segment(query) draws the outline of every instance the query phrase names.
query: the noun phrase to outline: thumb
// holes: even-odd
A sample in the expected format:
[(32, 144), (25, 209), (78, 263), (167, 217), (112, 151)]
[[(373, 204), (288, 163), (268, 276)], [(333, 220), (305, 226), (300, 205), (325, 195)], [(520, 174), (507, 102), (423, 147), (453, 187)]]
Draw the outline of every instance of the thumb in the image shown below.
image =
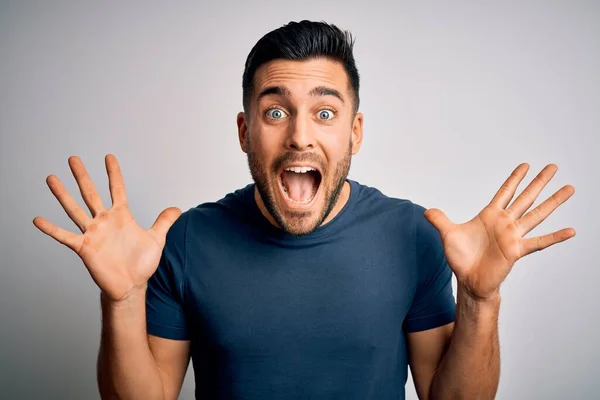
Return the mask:
[(156, 236), (159, 240), (164, 241), (168, 231), (173, 224), (179, 217), (182, 213), (180, 209), (176, 207), (171, 207), (162, 211), (159, 215), (150, 229), (154, 232)]
[(424, 214), (425, 218), (439, 231), (442, 236), (454, 225), (441, 210), (435, 208), (431, 208), (426, 210)]

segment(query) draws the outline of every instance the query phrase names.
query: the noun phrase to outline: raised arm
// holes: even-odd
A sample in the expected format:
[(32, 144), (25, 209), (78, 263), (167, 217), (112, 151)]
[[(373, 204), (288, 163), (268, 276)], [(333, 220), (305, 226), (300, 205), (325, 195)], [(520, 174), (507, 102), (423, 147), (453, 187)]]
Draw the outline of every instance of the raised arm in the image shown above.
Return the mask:
[(146, 331), (145, 294), (148, 280), (157, 268), (168, 230), (182, 212), (176, 208), (168, 208), (160, 214), (150, 229), (143, 229), (135, 222), (128, 208), (123, 178), (116, 157), (107, 154), (105, 160), (112, 203), (111, 209), (105, 209), (92, 181), (80, 159), (76, 157), (69, 157), (69, 164), (83, 198), (91, 213), (91, 217), (75, 202), (58, 178), (52, 175), (47, 178), (47, 184), (66, 212), (82, 233), (76, 234), (61, 228), (40, 217), (33, 219), (34, 225), (44, 233), (72, 249), (82, 260), (92, 278), (101, 290), (102, 330), (98, 367), (98, 384), (102, 398), (137, 399), (153, 399), (176, 398), (189, 360), (189, 343), (182, 341), (178, 342), (148, 338)]
[(566, 228), (544, 235), (528, 238), (524, 237), (543, 221), (559, 206), (569, 199), (575, 191), (572, 185), (565, 185), (538, 206), (528, 211), (542, 190), (553, 177), (559, 168), (553, 164), (548, 164), (512, 202), (518, 186), (525, 176), (529, 168), (528, 164), (523, 163), (516, 168), (503, 184), (490, 202), (477, 216), (464, 224), (454, 224), (439, 210), (427, 210), (425, 216), (440, 232), (446, 258), (458, 281), (458, 298), (456, 310), (456, 321), (448, 347), (432, 378), (427, 398), (436, 399), (464, 398), (483, 399), (494, 398), (499, 384), (500, 360), (497, 323), (500, 304), (500, 286), (518, 260), (523, 257), (569, 239), (575, 235), (574, 228)]

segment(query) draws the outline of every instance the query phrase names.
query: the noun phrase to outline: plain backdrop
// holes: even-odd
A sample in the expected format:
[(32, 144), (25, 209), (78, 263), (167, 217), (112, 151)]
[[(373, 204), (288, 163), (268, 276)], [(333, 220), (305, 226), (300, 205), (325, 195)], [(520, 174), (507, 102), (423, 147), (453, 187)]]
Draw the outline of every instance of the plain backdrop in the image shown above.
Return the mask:
[[(237, 143), (236, 113), (241, 110), (241, 79), (246, 55), (261, 36), (291, 20), (326, 20), (352, 32), (356, 36), (355, 55), (361, 77), (361, 110), (364, 114), (365, 137), (361, 152), (354, 157), (350, 177), (395, 197), (407, 198), (426, 207), (438, 207), (457, 223), (475, 217), (519, 162), (529, 162), (532, 168), (518, 192), (549, 162), (560, 168), (534, 206), (566, 184), (573, 184), (577, 193), (530, 234), (534, 235), (574, 226), (577, 237), (520, 260), (503, 285), (500, 328), (502, 371), (498, 399), (587, 399), (599, 397), (600, 321), (598, 283), (598, 199), (600, 103), (600, 2), (590, 1), (421, 2), (332, 0), (291, 2), (123, 2), (1, 1), (0, 6), (0, 255), (0, 397), (10, 399), (98, 399), (95, 372), (100, 330), (99, 291), (76, 254), (34, 228), (32, 220), (38, 214), (65, 228), (77, 231), (44, 182), (49, 173), (58, 175), (77, 200), (83, 205), (66, 159), (75, 154), (82, 158), (107, 205), (111, 205), (103, 157), (113, 152), (121, 162), (133, 214), (142, 226), (149, 227), (160, 211), (172, 205), (185, 209), (219, 198), (251, 181), (245, 158)], [(193, 372), (190, 366), (180, 398), (193, 399)], [(409, 378), (406, 397), (417, 398)]]

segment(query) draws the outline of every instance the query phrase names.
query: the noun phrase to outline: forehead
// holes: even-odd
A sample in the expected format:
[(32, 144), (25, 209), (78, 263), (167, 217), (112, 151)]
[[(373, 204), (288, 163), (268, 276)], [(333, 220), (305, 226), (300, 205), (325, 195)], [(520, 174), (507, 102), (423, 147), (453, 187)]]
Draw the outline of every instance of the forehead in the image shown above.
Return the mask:
[(342, 64), (325, 58), (317, 58), (319, 59), (301, 60), (273, 60), (260, 66), (257, 70), (254, 77), (254, 86), (253, 95), (255, 96), (267, 87), (282, 85), (289, 88), (293, 95), (301, 96), (306, 94), (312, 89), (317, 86), (327, 86), (345, 93), (349, 85), (347, 74)]

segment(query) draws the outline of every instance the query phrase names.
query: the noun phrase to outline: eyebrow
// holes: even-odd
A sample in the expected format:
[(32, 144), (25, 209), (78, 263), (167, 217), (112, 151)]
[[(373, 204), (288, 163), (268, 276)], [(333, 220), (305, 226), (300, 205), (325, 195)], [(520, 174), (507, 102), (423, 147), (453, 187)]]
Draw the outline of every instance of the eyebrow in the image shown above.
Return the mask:
[[(324, 96), (333, 96), (337, 98), (345, 105), (345, 102), (343, 97), (340, 92), (334, 89), (323, 86), (318, 86), (310, 90), (309, 95), (313, 97)], [(287, 97), (291, 97), (291, 91), (287, 87), (283, 86), (271, 86), (262, 90), (259, 94), (257, 98), (257, 103), (262, 98), (269, 95), (275, 95)]]

